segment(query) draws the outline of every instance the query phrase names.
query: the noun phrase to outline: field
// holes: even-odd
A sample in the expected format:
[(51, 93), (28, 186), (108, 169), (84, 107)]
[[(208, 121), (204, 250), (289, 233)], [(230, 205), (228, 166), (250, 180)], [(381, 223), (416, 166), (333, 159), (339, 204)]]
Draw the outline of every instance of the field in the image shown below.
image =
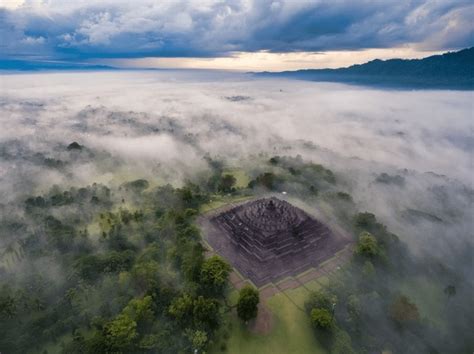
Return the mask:
[[(261, 324), (250, 323), (246, 325), (241, 322), (234, 311), (225, 314), (225, 324), (220, 331), (214, 344), (209, 352), (213, 354), (222, 353), (274, 354), (285, 353), (305, 354), (310, 353), (327, 353), (318, 342), (311, 328), (308, 317), (303, 310), (305, 301), (310, 291), (318, 289), (324, 286), (317, 280), (313, 280), (295, 289), (291, 289), (280, 292), (266, 299), (261, 300), (269, 311), (270, 330), (265, 334), (260, 330)], [(237, 298), (237, 290), (232, 290), (228, 296), (228, 304), (235, 305)], [(322, 277), (324, 284), (328, 277)]]

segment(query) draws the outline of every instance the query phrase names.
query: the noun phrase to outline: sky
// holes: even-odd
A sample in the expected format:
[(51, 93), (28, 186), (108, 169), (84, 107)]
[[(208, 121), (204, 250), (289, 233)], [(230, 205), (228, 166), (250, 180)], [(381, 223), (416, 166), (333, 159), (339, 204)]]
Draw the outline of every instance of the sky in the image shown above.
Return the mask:
[(249, 70), (283, 70), (305, 68), (342, 67), (375, 59), (402, 58), (418, 58), (472, 46), (474, 42), (474, 2), (470, 0), (312, 0), (237, 0), (221, 1), (201, 0), (135, 1), (113, 0), (0, 0), (0, 59), (38, 60), (97, 63), (131, 67), (162, 67)]

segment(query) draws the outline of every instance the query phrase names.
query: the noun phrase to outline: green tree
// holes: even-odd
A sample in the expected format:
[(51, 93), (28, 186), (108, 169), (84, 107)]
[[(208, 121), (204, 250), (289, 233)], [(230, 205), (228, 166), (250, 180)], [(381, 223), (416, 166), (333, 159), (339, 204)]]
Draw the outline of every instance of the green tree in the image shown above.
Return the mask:
[(331, 354), (354, 354), (355, 352), (352, 346), (352, 343), (351, 338), (347, 332), (339, 329), (335, 331), (333, 340), (332, 341), (331, 350)]
[(410, 301), (408, 297), (404, 295), (399, 295), (393, 302), (390, 307), (390, 317), (399, 325), (404, 325), (415, 322), (419, 321), (420, 317), (418, 309), (416, 305)]
[(169, 307), (168, 312), (171, 316), (175, 318), (182, 328), (191, 327), (208, 331), (214, 330), (218, 327), (219, 319), (219, 304), (217, 300), (200, 296), (194, 299), (188, 294), (183, 294), (182, 296), (175, 298)]
[(208, 336), (206, 332), (201, 330), (191, 331), (193, 330), (190, 330), (186, 331), (186, 337), (190, 340), (193, 351), (197, 351), (197, 352), (201, 351), (206, 347), (208, 340)]
[(356, 254), (367, 257), (374, 257), (378, 255), (380, 253), (377, 241), (373, 235), (368, 232), (364, 231), (359, 236), (358, 242), (355, 250)]
[(208, 330), (213, 330), (218, 327), (219, 319), (219, 304), (215, 299), (211, 299), (200, 296), (193, 301), (193, 310), (192, 308), (194, 324), (196, 328)]
[(269, 190), (274, 190), (278, 187), (276, 186), (281, 183), (281, 178), (278, 177), (278, 176), (271, 172), (266, 172), (256, 177), (258, 178), (249, 182), (248, 187), (253, 189), (254, 188), (258, 186), (261, 186)]
[(133, 264), (134, 252), (130, 250), (127, 250), (122, 252), (118, 252), (114, 251), (110, 252), (103, 257), (102, 258), (102, 267), (104, 272), (108, 273), (112, 273), (129, 270)]
[(363, 212), (365, 213), (359, 213), (355, 216), (354, 221), (354, 223), (357, 228), (362, 229), (370, 230), (378, 223), (374, 214), (367, 212)]
[(151, 296), (146, 296), (142, 298), (135, 298), (129, 301), (128, 305), (123, 309), (122, 313), (126, 315), (134, 321), (140, 326), (145, 326), (149, 324), (153, 321), (154, 317), (154, 312), (152, 307), (153, 305), (153, 301)]
[(16, 302), (14, 298), (8, 294), (3, 295), (2, 293), (0, 296), (0, 319), (11, 319), (16, 316), (17, 310), (17, 306)]
[(335, 301), (331, 295), (326, 292), (321, 290), (316, 290), (318, 291), (313, 291), (310, 295), (308, 300), (305, 304), (306, 309), (309, 313), (314, 308), (320, 308), (325, 309), (332, 312)]
[(221, 297), (226, 286), (231, 269), (230, 265), (221, 258), (217, 256), (213, 256), (204, 261), (201, 270), (201, 276), (200, 278), (203, 291), (217, 297)]
[(158, 276), (160, 268), (158, 262), (154, 261), (148, 261), (146, 262), (138, 263), (134, 265), (131, 272), (133, 281), (137, 289), (143, 292), (157, 287), (159, 283), (159, 278)]
[(193, 314), (193, 308), (194, 306), (192, 297), (188, 294), (183, 294), (183, 295), (174, 299), (171, 304), (168, 310), (169, 314), (175, 318), (180, 325), (184, 327), (192, 320)]
[(370, 279), (374, 277), (375, 273), (375, 269), (372, 263), (368, 260), (366, 261), (365, 261), (363, 266), (362, 269), (362, 273), (366, 278)]
[(227, 193), (232, 192), (234, 186), (236, 182), (236, 178), (232, 175), (231, 174), (227, 174), (223, 176), (222, 176), (220, 180), (220, 182), (218, 186), (218, 191), (220, 192)]
[(314, 328), (322, 330), (328, 330), (332, 329), (334, 323), (333, 322), (333, 317), (331, 313), (326, 309), (324, 308), (313, 308), (310, 313), (310, 319), (312, 324)]
[(120, 314), (112, 321), (107, 324), (105, 328), (105, 336), (108, 346), (112, 349), (120, 352), (123, 351), (129, 351), (138, 335), (137, 330), (137, 323), (126, 314)]
[(204, 260), (204, 249), (200, 243), (192, 242), (188, 243), (185, 252), (183, 249), (181, 260), (181, 271), (187, 281), (199, 281), (200, 274)]
[(358, 321), (360, 317), (361, 311), (361, 306), (359, 298), (355, 295), (353, 294), (348, 296), (346, 306), (349, 317), (349, 321), (353, 323)]
[(81, 257), (74, 262), (73, 267), (76, 274), (82, 279), (90, 282), (94, 282), (100, 277), (102, 269), (102, 261), (99, 256), (93, 255), (87, 255)]
[(240, 290), (239, 295), (237, 306), (237, 311), (239, 318), (246, 322), (256, 317), (258, 312), (259, 294), (257, 290), (249, 286), (245, 286)]

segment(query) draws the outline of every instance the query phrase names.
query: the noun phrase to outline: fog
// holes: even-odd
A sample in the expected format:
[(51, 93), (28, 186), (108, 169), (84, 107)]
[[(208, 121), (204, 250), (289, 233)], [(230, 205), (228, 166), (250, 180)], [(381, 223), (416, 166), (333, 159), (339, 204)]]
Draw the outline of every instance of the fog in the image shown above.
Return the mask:
[[(206, 156), (225, 161), (227, 167), (244, 167), (252, 178), (264, 171), (261, 162), (275, 155), (298, 156), (331, 169), (336, 176), (338, 188), (352, 195), (354, 211), (369, 211), (407, 244), (419, 260), (442, 259), (445, 265), (463, 276), (464, 292), (472, 291), (473, 207), (474, 193), (472, 188), (473, 112), (473, 93), (464, 91), (389, 90), (329, 83), (254, 78), (250, 75), (224, 72), (162, 70), (148, 71), (13, 74), (0, 76), (0, 209), (2, 222), (12, 215), (22, 217), (25, 198), (47, 193), (55, 184), (62, 188), (86, 186), (96, 182), (115, 187), (138, 178), (145, 178), (154, 186), (169, 183), (177, 187), (210, 169)], [(59, 265), (48, 259), (31, 264), (18, 264), (16, 270), (26, 277), (29, 267), (45, 269), (45, 276), (53, 281), (63, 276)], [(11, 226), (0, 229), (0, 250), (23, 236), (11, 233)], [(299, 204), (298, 196), (289, 194), (291, 201), (320, 215), (317, 205)], [(64, 207), (56, 211), (71, 219), (75, 209)], [(82, 152), (67, 148), (73, 141), (83, 146)]]
[[(80, 185), (96, 181), (108, 183), (134, 177), (154, 177), (178, 185), (191, 171), (204, 167), (203, 155), (208, 154), (236, 161), (261, 153), (297, 155), (324, 164), (344, 176), (357, 202), (369, 210), (376, 210), (387, 224), (400, 228), (393, 215), (405, 208), (418, 209), (437, 215), (444, 212), (439, 200), (467, 216), (471, 210), (473, 127), (473, 93), (464, 91), (386, 90), (338, 84), (283, 80), (255, 80), (250, 75), (200, 71), (133, 71), (127, 72), (51, 73), (1, 75), (0, 117), (1, 121), (0, 141), (2, 153), (0, 164), (1, 197), (4, 202), (31, 192), (38, 192), (55, 184)], [(66, 159), (64, 148), (74, 140), (105, 158), (77, 159), (66, 174), (33, 162), (36, 153), (59, 160)], [(406, 181), (403, 187), (372, 183), (380, 172), (403, 175)]]
[[(206, 75), (202, 72), (149, 71), (145, 72), (101, 73), (66, 73), (1, 76), (2, 143), (14, 139), (35, 149), (47, 148), (56, 143), (65, 144), (72, 140), (79, 140), (90, 147), (103, 149), (118, 157), (159, 162), (169, 162), (180, 158), (184, 164), (195, 160), (192, 151), (199, 155), (203, 152), (237, 157), (281, 147), (296, 140), (305, 140), (345, 158), (351, 157), (421, 172), (429, 171), (468, 182), (470, 174), (470, 153), (474, 144), (472, 134), (472, 92), (439, 91), (405, 91), (381, 90), (336, 84), (278, 80), (255, 80), (246, 75), (213, 73)], [(190, 149), (189, 153), (183, 154), (181, 149)]]

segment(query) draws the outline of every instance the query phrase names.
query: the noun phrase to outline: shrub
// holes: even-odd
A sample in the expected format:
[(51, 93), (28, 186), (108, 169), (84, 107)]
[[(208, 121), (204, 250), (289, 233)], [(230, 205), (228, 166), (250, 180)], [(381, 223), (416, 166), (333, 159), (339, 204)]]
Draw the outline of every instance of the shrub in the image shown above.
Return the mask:
[(333, 318), (331, 314), (327, 309), (321, 308), (313, 308), (311, 311), (310, 315), (310, 319), (312, 324), (316, 329), (325, 330), (330, 330), (333, 326)]
[(377, 241), (373, 235), (368, 232), (364, 231), (359, 235), (359, 239), (356, 248), (356, 254), (367, 257), (374, 257), (378, 255), (379, 253), (379, 248), (377, 242)]
[(240, 290), (239, 297), (237, 305), (237, 312), (239, 317), (244, 321), (248, 321), (256, 317), (258, 312), (259, 294), (257, 290), (249, 286), (245, 286)]

